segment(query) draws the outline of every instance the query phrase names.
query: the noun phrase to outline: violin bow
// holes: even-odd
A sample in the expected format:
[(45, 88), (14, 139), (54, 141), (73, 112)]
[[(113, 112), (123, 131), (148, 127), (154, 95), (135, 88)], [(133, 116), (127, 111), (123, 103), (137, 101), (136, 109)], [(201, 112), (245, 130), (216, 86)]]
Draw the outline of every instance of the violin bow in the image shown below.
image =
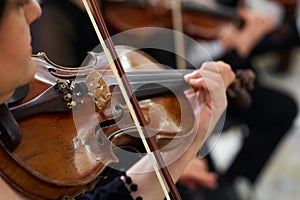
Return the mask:
[(185, 54), (183, 34), (183, 20), (182, 11), (181, 0), (174, 0), (170, 1), (171, 6), (172, 22), (174, 33), (174, 43), (176, 54), (176, 65), (177, 69), (186, 69), (186, 64), (184, 58), (185, 58)]
[(182, 200), (179, 193), (165, 164), (158, 147), (155, 141), (154, 137), (150, 137), (146, 130), (141, 128), (146, 126), (146, 121), (144, 116), (139, 106), (137, 99), (132, 90), (128, 80), (126, 77), (125, 72), (118, 57), (112, 41), (109, 34), (103, 18), (100, 12), (96, 0), (82, 0), (95, 30), (99, 40), (113, 72), (129, 110), (145, 148), (149, 157), (152, 162), (153, 167), (159, 182), (166, 198), (170, 199), (168, 191), (161, 176), (160, 172), (161, 172), (167, 184), (171, 194), (175, 200)]

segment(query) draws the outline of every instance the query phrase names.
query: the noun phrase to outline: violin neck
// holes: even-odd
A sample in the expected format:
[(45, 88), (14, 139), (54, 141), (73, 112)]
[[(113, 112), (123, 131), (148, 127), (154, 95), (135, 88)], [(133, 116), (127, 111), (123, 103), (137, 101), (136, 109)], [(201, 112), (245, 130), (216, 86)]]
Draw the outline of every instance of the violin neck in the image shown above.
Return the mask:
[[(240, 21), (240, 17), (237, 9), (233, 7), (224, 5), (219, 3), (215, 3), (214, 5), (211, 5), (211, 0), (207, 0), (207, 3), (205, 2), (183, 1), (181, 3), (182, 10), (185, 11), (190, 12), (188, 11), (206, 14), (212, 16), (231, 20)], [(102, 2), (105, 3), (112, 3), (125, 4), (138, 7), (149, 7), (152, 3), (148, 0), (142, 0), (144, 1), (138, 0), (122, 0), (118, 1), (110, 0), (106, 0)]]
[(185, 89), (188, 89), (190, 86), (186, 82), (183, 77), (186, 74), (190, 73), (193, 70), (164, 70), (160, 71), (139, 71), (127, 72), (126, 74), (129, 81), (135, 94), (138, 99), (142, 99), (160, 95), (168, 93), (176, 93), (181, 92)]
[(224, 19), (236, 21), (241, 21), (240, 16), (237, 9), (232, 7), (220, 4), (219, 3), (215, 5), (204, 5), (206, 4), (190, 1), (183, 1), (182, 4), (182, 9), (186, 11), (195, 12), (206, 14), (211, 16), (218, 17), (222, 19)]

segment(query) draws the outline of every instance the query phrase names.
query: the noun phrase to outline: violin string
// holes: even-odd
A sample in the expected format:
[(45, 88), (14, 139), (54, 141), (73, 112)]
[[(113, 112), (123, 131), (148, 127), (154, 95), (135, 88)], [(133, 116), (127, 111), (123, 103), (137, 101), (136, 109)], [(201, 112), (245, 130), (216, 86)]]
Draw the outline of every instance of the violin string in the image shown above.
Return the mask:
[(83, 3), (92, 23), (97, 35), (100, 42), (103, 48), (105, 54), (110, 64), (112, 70), (119, 85), (120, 89), (121, 90), (125, 101), (128, 107), (128, 109), (135, 124), (144, 146), (149, 157), (152, 162), (153, 167), (156, 175), (164, 193), (166, 198), (170, 200), (170, 197), (168, 191), (161, 175), (158, 169), (158, 165), (157, 161), (154, 156), (153, 152), (151, 152), (150, 148), (143, 133), (143, 131), (139, 123), (139, 121), (133, 108), (124, 86), (118, 73), (117, 68), (114, 63), (110, 53), (109, 52), (106, 46), (96, 22), (87, 2), (87, 0), (82, 0)]
[(187, 74), (192, 72), (194, 70), (189, 69), (183, 70), (171, 70), (165, 69), (167, 70), (149, 71), (130, 71), (126, 73), (126, 76), (129, 77), (135, 77), (138, 75), (141, 81), (145, 79), (143, 78), (148, 78), (154, 80), (152, 79), (157, 77), (155, 76), (160, 76), (162, 81), (163, 80), (168, 79), (174, 77), (179, 79), (183, 79), (183, 76)]
[[(139, 73), (138, 80), (134, 78), (136, 78), (136, 73), (129, 72), (127, 73), (127, 77), (129, 80), (131, 85), (144, 86), (142, 85), (151, 84), (156, 84), (151, 87), (152, 88), (148, 87), (147, 89), (154, 89), (152, 90), (159, 88), (161, 84), (161, 86), (166, 86), (168, 82), (169, 83), (173, 86), (175, 82), (177, 84), (175, 85), (180, 85), (181, 82), (185, 84), (185, 81), (182, 74), (178, 74), (178, 72), (174, 73), (174, 71), (172, 70), (167, 70), (165, 71), (160, 71), (162, 72), (156, 71), (142, 71)], [(96, 90), (102, 87), (103, 86), (97, 86), (87, 91), (90, 92)], [(111, 81), (110, 79), (110, 86), (117, 85), (117, 81), (115, 80)], [(162, 78), (153, 80), (154, 77), (159, 75), (163, 75), (163, 77)], [(88, 80), (90, 81), (88, 82), (92, 82), (99, 79), (95, 78), (92, 78)], [(190, 70), (185, 70), (181, 72), (184, 74), (190, 72)], [(122, 92), (115, 92), (115, 94), (119, 94)], [(142, 88), (141, 90), (138, 91), (142, 91)]]

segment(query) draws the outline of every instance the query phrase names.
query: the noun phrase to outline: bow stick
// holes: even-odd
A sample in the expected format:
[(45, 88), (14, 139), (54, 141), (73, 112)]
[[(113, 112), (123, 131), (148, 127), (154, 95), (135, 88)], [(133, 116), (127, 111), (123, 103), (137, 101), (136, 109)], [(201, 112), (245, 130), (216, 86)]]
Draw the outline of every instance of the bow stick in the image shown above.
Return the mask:
[[(170, 199), (167, 188), (166, 187), (159, 171), (160, 170), (163, 175), (172, 195), (175, 200), (180, 200), (181, 198), (179, 193), (168, 171), (160, 153), (157, 145), (154, 138), (149, 136), (146, 130), (142, 130), (141, 125), (142, 127), (146, 126), (146, 121), (141, 111), (136, 97), (132, 91), (129, 82), (126, 77), (124, 70), (118, 57), (112, 41), (110, 38), (108, 31), (102, 16), (95, 1), (96, 0), (89, 0), (89, 5), (86, 0), (82, 0), (95, 30), (99, 40), (103, 48), (105, 54), (109, 62), (114, 75), (117, 81), (124, 98), (137, 129), (149, 157), (152, 162), (153, 167), (162, 188), (166, 198)], [(94, 15), (96, 17), (97, 23), (95, 20)]]

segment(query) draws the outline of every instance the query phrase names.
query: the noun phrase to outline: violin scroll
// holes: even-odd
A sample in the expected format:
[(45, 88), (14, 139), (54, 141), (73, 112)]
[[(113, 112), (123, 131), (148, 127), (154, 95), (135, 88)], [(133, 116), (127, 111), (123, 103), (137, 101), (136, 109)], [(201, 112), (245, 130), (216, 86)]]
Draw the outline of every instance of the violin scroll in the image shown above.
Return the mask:
[(256, 77), (255, 73), (252, 70), (248, 69), (240, 70), (242, 69), (236, 71), (236, 80), (230, 86), (227, 91), (230, 97), (235, 98), (237, 105), (243, 108), (249, 108), (251, 105), (252, 101), (249, 93), (248, 90), (252, 90), (254, 88), (254, 84)]

